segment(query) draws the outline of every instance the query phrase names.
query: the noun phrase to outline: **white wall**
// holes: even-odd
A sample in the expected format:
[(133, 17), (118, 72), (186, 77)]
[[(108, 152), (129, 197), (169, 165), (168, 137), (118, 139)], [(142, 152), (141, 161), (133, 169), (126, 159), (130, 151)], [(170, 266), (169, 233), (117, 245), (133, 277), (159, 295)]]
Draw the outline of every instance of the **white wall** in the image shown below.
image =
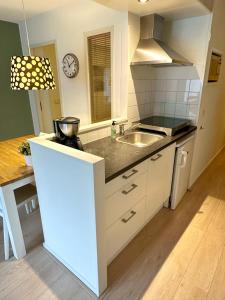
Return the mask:
[[(171, 48), (174, 49), (194, 64), (194, 68), (192, 71), (192, 76), (197, 76), (201, 80), (203, 80), (205, 71), (206, 60), (209, 40), (210, 36), (211, 18), (210, 13), (209, 15), (197, 17), (189, 18), (181, 20), (177, 20), (170, 22), (165, 22), (164, 39), (166, 43), (168, 43)], [(184, 71), (185, 73), (185, 68), (181, 67)]]
[[(36, 45), (46, 43), (53, 41), (56, 43), (59, 74), (61, 85), (61, 97), (63, 116), (71, 115), (81, 118), (81, 124), (88, 124), (90, 121), (88, 92), (87, 71), (87, 62), (84, 33), (113, 26), (114, 30), (113, 43), (114, 41), (114, 70), (115, 76), (112, 81), (115, 87), (114, 92), (114, 98), (120, 105), (120, 101), (124, 101), (127, 95), (126, 84), (126, 71), (123, 73), (123, 66), (127, 58), (127, 13), (113, 10), (105, 7), (90, 0), (76, 0), (74, 3), (34, 17), (28, 20), (28, 26), (31, 45)], [(63, 56), (68, 52), (72, 52), (76, 54), (80, 62), (80, 72), (76, 79), (70, 79), (66, 78), (62, 71), (61, 64)], [(122, 105), (121, 115), (126, 114)]]
[[(224, 0), (215, 0), (212, 23), (211, 38), (209, 45), (206, 70), (203, 89), (197, 135), (193, 160), (191, 179), (191, 183), (193, 183), (209, 163), (215, 156), (225, 145), (225, 72), (225, 39), (224, 35), (225, 21), (225, 4)], [(207, 82), (210, 58), (212, 48), (215, 48), (219, 50), (223, 53), (223, 59), (220, 78), (218, 83), (214, 83), (208, 84)]]

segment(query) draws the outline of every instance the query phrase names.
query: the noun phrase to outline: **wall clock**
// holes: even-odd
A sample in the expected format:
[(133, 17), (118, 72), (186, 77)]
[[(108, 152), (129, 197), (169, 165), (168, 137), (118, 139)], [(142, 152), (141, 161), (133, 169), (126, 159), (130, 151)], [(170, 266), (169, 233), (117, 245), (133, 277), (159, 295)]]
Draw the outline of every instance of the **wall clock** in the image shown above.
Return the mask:
[(63, 59), (63, 71), (65, 75), (69, 78), (74, 78), (78, 75), (79, 71), (79, 61), (77, 57), (73, 53), (69, 53), (65, 55)]

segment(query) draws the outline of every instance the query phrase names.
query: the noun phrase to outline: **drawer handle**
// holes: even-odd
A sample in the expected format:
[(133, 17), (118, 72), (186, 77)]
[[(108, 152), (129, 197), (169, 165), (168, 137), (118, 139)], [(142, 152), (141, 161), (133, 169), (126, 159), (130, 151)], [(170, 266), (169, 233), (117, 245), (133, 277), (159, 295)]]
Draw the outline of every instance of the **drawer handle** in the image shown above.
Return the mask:
[(151, 161), (156, 161), (163, 156), (161, 155), (163, 154), (156, 154), (158, 155), (154, 158), (155, 157), (151, 158)]
[(126, 218), (128, 219), (123, 218), (122, 221), (124, 223), (126, 223), (136, 215), (136, 212), (132, 210), (130, 213), (131, 213), (130, 217)]
[(128, 179), (135, 174), (138, 173), (138, 170), (134, 169), (132, 170), (130, 175), (123, 175), (122, 178), (127, 179)]
[(123, 190), (122, 193), (125, 195), (129, 194), (131, 192), (139, 186), (135, 184), (132, 184), (130, 189), (126, 191), (127, 190)]

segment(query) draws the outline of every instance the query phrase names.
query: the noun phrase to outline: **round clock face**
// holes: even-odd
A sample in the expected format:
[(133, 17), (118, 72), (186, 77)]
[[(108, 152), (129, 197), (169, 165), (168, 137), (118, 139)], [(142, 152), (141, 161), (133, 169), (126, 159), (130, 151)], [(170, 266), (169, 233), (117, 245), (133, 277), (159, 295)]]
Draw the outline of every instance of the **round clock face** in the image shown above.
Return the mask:
[(78, 59), (74, 54), (70, 53), (69, 53), (65, 55), (63, 59), (63, 71), (65, 75), (69, 78), (73, 78), (77, 76), (79, 72), (79, 63)]

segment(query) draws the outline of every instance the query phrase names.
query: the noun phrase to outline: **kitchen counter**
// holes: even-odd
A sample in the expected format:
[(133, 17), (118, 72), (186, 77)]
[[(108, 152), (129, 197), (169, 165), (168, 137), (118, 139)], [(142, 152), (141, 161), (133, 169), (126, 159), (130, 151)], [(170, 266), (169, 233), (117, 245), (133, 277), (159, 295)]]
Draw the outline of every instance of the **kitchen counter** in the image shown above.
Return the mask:
[(105, 159), (105, 181), (106, 183), (110, 181), (143, 161), (182, 138), (193, 132), (197, 129), (195, 126), (189, 126), (188, 128), (179, 133), (172, 137), (168, 136), (161, 140), (149, 146), (140, 148), (132, 145), (121, 143), (111, 139), (111, 137), (107, 137), (84, 145), (84, 151), (92, 154), (96, 155)]
[[(188, 129), (172, 137), (167, 137), (148, 147), (140, 148), (113, 140), (109, 137), (84, 145), (84, 152), (52, 141), (54, 134), (47, 134), (29, 140), (31, 146), (33, 166), (38, 192), (40, 209), (42, 213), (41, 218), (44, 230), (44, 247), (84, 283), (89, 288), (99, 297), (107, 287), (107, 267), (110, 262), (162, 207), (168, 199), (171, 189), (172, 176), (174, 159), (175, 142), (194, 131), (197, 127), (189, 127)], [(155, 163), (148, 161), (142, 165), (142, 171), (133, 177), (131, 182), (119, 178), (114, 185), (104, 184), (126, 171), (144, 161), (166, 147), (162, 158)], [(148, 181), (156, 188), (152, 189), (147, 185)]]

